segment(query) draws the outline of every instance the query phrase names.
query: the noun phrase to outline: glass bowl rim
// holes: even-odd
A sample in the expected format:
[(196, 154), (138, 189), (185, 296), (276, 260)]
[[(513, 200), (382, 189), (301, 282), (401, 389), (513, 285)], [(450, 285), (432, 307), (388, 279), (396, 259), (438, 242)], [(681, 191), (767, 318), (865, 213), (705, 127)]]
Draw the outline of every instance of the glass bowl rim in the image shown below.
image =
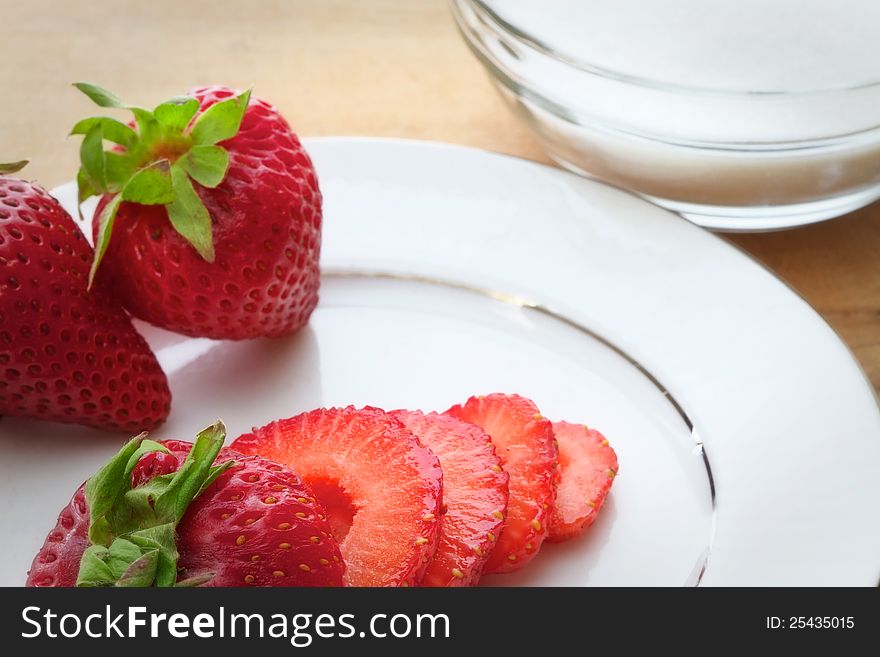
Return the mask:
[(483, 0), (450, 0), (454, 4), (463, 3), (471, 5), (475, 10), (484, 14), (510, 37), (552, 59), (586, 73), (618, 82), (671, 93), (681, 93), (742, 98), (759, 97), (793, 98), (797, 97), (865, 90), (880, 87), (880, 79), (857, 84), (793, 90), (779, 89), (756, 90), (715, 88), (674, 83), (626, 73), (580, 60), (554, 49), (535, 36), (511, 23), (502, 17)]

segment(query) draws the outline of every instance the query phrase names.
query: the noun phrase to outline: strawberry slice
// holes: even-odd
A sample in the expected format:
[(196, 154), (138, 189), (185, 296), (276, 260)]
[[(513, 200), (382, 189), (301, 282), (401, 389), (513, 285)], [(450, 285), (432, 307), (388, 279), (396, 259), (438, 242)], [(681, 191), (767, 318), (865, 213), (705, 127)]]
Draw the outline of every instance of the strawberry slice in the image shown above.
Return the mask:
[(477, 584), (484, 564), (494, 546), (489, 537), (500, 534), (508, 499), (508, 474), (503, 471), (489, 435), (480, 428), (451, 416), (417, 411), (398, 410), (391, 412), (438, 457), (443, 473), (443, 500), (446, 511), (441, 520), (441, 533), (437, 551), (427, 567), (421, 586), (471, 586)]
[(442, 491), (442, 475), (438, 458), (395, 418), (380, 409), (369, 407), (360, 410), (351, 406), (344, 408), (318, 409), (292, 418), (279, 420), (241, 436), (231, 446), (243, 454), (259, 454), (295, 469), (327, 510), (332, 532), (338, 541), (346, 565), (345, 582), (346, 586), (410, 586), (418, 583), (436, 549), (440, 531), (440, 510)]
[(551, 423), (542, 416), (533, 402), (521, 396), (496, 393), (486, 396), (472, 397), (463, 405), (455, 405), (445, 413), (481, 427), (492, 437), (503, 468), (509, 475), (509, 498), (507, 515), (496, 545), (484, 568), (484, 573), (504, 573), (519, 570), (536, 555), (546, 536), (549, 516), (556, 497), (557, 469), (557, 456)]
[(599, 432), (584, 425), (573, 424), (563, 421), (553, 423), (553, 429), (558, 443), (561, 478), (550, 522), (548, 540), (552, 542), (561, 542), (577, 536), (593, 523), (608, 494), (618, 470), (617, 456), (607, 439)]

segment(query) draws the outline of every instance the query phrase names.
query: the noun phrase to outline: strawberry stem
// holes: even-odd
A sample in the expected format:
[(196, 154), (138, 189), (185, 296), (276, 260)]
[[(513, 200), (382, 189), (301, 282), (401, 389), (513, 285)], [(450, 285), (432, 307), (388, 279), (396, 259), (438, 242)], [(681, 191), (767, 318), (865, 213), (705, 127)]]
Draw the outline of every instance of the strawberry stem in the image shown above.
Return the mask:
[[(79, 204), (92, 196), (111, 195), (98, 218), (99, 233), (89, 280), (91, 284), (111, 240), (115, 217), (122, 202), (165, 206), (171, 226), (209, 263), (214, 259), (212, 218), (192, 183), (208, 188), (218, 187), (226, 176), (229, 160), (228, 152), (218, 144), (233, 137), (238, 133), (250, 100), (250, 90), (218, 102), (201, 112), (198, 99), (190, 97), (176, 98), (165, 102), (150, 110), (125, 104), (118, 96), (95, 85), (75, 82), (76, 87), (100, 107), (130, 110), (135, 116), (136, 130), (116, 119), (100, 116), (83, 119), (70, 132), (84, 137), (80, 150), (81, 167), (77, 176)], [(116, 144), (112, 150), (105, 150), (104, 141)]]
[(176, 472), (158, 476), (136, 488), (131, 488), (131, 474), (141, 457), (151, 452), (168, 450), (160, 444), (146, 439), (146, 434), (141, 434), (130, 441), (87, 482), (85, 490), (86, 501), (90, 512), (89, 538), (92, 545), (86, 549), (80, 563), (77, 586), (174, 586), (177, 581), (177, 562), (179, 557), (175, 540), (176, 527), (190, 505), (217, 477), (234, 464), (231, 460), (214, 467), (214, 461), (223, 445), (226, 434), (225, 426), (219, 421), (198, 434), (186, 460)]

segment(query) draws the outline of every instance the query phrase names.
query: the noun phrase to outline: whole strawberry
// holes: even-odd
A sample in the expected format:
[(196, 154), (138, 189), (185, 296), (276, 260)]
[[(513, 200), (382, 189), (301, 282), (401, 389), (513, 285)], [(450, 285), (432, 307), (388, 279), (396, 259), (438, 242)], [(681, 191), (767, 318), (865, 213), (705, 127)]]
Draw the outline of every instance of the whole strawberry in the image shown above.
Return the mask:
[(27, 579), (28, 586), (341, 586), (344, 566), (324, 511), (298, 476), (279, 465), (260, 457), (242, 455), (222, 447), (226, 429), (220, 422), (200, 433), (194, 444), (177, 441), (157, 443), (138, 436), (76, 492), (34, 560)]
[[(318, 301), (322, 200), (312, 162), (283, 117), (268, 103), (220, 86), (196, 89), (188, 96), (163, 103), (151, 111), (125, 105), (114, 95), (90, 84), (75, 85), (102, 107), (128, 108), (135, 114), (133, 126), (103, 116), (79, 121), (72, 132), (84, 135), (78, 179), (81, 201), (93, 195), (103, 196), (93, 219), (96, 251), (92, 272), (133, 315), (164, 328), (189, 335), (219, 339), (242, 339), (291, 333), (305, 324)], [(103, 139), (118, 145), (113, 151), (103, 151)]]
[(170, 407), (170, 394), (165, 376), (145, 340), (135, 331), (126, 312), (102, 290), (88, 290), (89, 265), (94, 252), (69, 214), (48, 193), (35, 184), (7, 176), (25, 164), (21, 162), (14, 165), (0, 165), (0, 414), (83, 424), (113, 430), (138, 431), (155, 427), (167, 418)]

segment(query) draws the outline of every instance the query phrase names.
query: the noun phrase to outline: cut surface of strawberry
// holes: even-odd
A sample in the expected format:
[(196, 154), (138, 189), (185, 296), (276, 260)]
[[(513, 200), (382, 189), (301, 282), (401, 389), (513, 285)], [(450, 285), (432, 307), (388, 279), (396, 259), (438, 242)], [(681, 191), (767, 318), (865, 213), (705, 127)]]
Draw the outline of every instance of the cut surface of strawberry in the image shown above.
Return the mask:
[(350, 406), (343, 408), (320, 409), (268, 424), (236, 439), (231, 447), (245, 454), (257, 454), (286, 465), (300, 474), (325, 508), (346, 564), (345, 583), (350, 586), (411, 586), (419, 583), (428, 562), (435, 552), (440, 532), (439, 518), (442, 495), (442, 475), (438, 458), (395, 418), (382, 410), (370, 407), (359, 409)]
[(484, 568), (484, 574), (512, 572), (520, 569), (533, 559), (546, 537), (550, 512), (555, 501), (558, 475), (558, 464), (551, 423), (540, 414), (536, 405), (530, 400), (521, 396), (496, 393), (484, 396), (472, 397), (464, 404), (454, 406), (445, 413), (483, 428), (491, 437), (503, 468), (509, 475), (509, 498), (507, 515), (495, 547)]
[(553, 430), (558, 443), (561, 476), (556, 501), (550, 521), (548, 540), (552, 542), (560, 542), (577, 536), (593, 523), (606, 499), (618, 471), (618, 462), (616, 453), (602, 434), (584, 425), (561, 422), (553, 422)]
[(508, 474), (503, 471), (490, 436), (481, 428), (448, 415), (434, 413), (424, 414), (419, 411), (398, 410), (391, 412), (438, 457), (443, 473), (443, 504), (445, 511), (441, 520), (441, 535), (436, 553), (429, 563), (420, 586), (476, 586), (494, 544), (489, 537), (499, 535), (507, 507), (508, 493)]

